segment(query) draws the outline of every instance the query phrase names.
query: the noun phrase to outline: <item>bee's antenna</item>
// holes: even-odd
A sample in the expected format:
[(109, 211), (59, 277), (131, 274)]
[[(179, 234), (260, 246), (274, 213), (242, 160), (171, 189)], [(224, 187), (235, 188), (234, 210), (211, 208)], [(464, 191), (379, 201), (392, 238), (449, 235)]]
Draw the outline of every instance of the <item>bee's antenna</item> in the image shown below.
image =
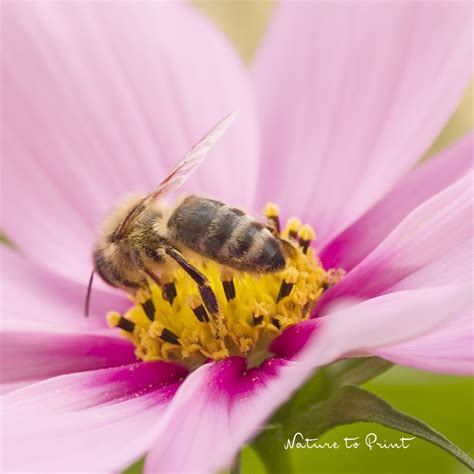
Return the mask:
[(96, 271), (92, 270), (89, 281), (87, 291), (85, 303), (84, 312), (85, 317), (89, 317), (90, 302), (91, 296), (92, 285), (95, 272)]

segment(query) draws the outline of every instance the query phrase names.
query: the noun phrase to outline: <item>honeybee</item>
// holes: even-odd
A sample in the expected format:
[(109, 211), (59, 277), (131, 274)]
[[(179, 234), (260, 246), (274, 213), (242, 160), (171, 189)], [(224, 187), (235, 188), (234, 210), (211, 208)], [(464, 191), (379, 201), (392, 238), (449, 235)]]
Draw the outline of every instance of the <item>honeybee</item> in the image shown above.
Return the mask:
[(285, 246), (272, 227), (258, 222), (252, 216), (222, 202), (195, 195), (188, 195), (171, 210), (161, 204), (164, 197), (181, 186), (201, 164), (212, 147), (235, 119), (235, 114), (230, 114), (218, 123), (199, 141), (192, 148), (161, 183), (156, 190), (145, 196), (132, 197), (112, 211), (102, 226), (93, 255), (94, 265), (89, 284), (86, 300), (86, 316), (88, 312), (93, 277), (95, 272), (107, 283), (133, 293), (146, 286), (148, 277), (160, 284), (160, 275), (165, 272), (170, 261), (176, 262), (196, 283), (206, 308), (213, 316), (219, 312), (217, 300), (207, 278), (185, 258), (182, 251), (191, 251), (227, 267), (241, 271), (259, 273), (275, 272), (284, 269), (286, 261)]

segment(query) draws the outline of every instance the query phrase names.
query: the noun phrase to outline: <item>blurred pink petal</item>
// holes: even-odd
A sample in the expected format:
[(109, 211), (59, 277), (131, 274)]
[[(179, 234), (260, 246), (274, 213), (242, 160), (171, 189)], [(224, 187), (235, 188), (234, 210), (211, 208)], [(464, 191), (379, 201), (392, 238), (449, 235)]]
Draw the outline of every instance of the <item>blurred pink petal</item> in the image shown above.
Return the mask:
[[(3, 154), (9, 158), (3, 161), (2, 178), (2, 229), (31, 258), (68, 278), (86, 282), (91, 269), (90, 252), (96, 226), (103, 215), (123, 194), (153, 189), (183, 154), (215, 123), (230, 111), (240, 109), (240, 120), (211, 153), (207, 162), (194, 177), (187, 190), (206, 192), (235, 204), (248, 205), (252, 202), (256, 174), (257, 146), (255, 118), (248, 77), (236, 54), (217, 31), (191, 7), (177, 3), (118, 3), (111, 8), (110, 4), (98, 2), (56, 3), (14, 3), (3, 4), (2, 55)], [(246, 192), (234, 184), (245, 183)]]
[(122, 367), (57, 377), (12, 393), (2, 398), (2, 449), (1, 472), (21, 471), (26, 472), (64, 472), (68, 469), (86, 472), (104, 472), (118, 471), (140, 457), (151, 443), (154, 424), (158, 422), (171, 398), (186, 374), (185, 370), (177, 366), (160, 362), (144, 364), (135, 364)]
[[(344, 297), (370, 298), (388, 291), (404, 279), (426, 267), (437, 269), (435, 262), (458, 247), (471, 240), (473, 235), (473, 198), (472, 173), (469, 173), (458, 181), (420, 205), (407, 216), (372, 252), (346, 275), (342, 281), (328, 291), (321, 300), (320, 308), (337, 298)], [(451, 278), (456, 281), (456, 272), (465, 273), (465, 268), (461, 265), (452, 268)], [(414, 280), (413, 288), (419, 287), (421, 282)], [(435, 273), (434, 277), (440, 277)]]
[(453, 248), (448, 252), (407, 276), (391, 287), (390, 291), (395, 291), (416, 288), (422, 288), (440, 286), (451, 284), (466, 283), (473, 280), (473, 237), (471, 239), (461, 243)]
[(59, 332), (52, 327), (39, 329), (35, 324), (2, 324), (0, 335), (0, 382), (3, 393), (12, 389), (51, 377), (64, 374), (118, 366), (130, 363), (136, 362), (133, 344), (111, 332), (102, 335), (96, 334), (82, 334), (75, 332)]
[(330, 316), (321, 321), (313, 320), (305, 324), (319, 327), (303, 350), (292, 360), (275, 359), (267, 361), (258, 368), (247, 369), (245, 359), (234, 357), (217, 363), (204, 365), (191, 374), (171, 402), (156, 434), (157, 440), (146, 459), (145, 472), (214, 472), (229, 466), (242, 444), (251, 438), (275, 409), (288, 398), (313, 371), (315, 367), (328, 363), (350, 352), (363, 351), (415, 337), (466, 310), (471, 300), (471, 285), (455, 285), (433, 289), (414, 290), (385, 295), (362, 303)]
[(474, 152), (473, 143), (474, 135), (471, 134), (446, 150), (438, 156), (429, 160), (401, 179), (399, 183), (381, 200), (352, 225), (346, 229), (333, 240), (321, 251), (319, 255), (326, 268), (335, 267), (341, 267), (349, 271), (373, 250), (401, 221), (411, 211), (428, 199), (456, 181), (474, 167), (472, 159)]
[(92, 297), (91, 314), (89, 318), (84, 318), (84, 305), (86, 294), (86, 281), (82, 284), (71, 281), (42, 268), (2, 245), (0, 252), (2, 275), (2, 297), (0, 301), (0, 312), (2, 321), (22, 321), (35, 322), (40, 326), (53, 326), (63, 329), (73, 329), (77, 331), (103, 328), (107, 328), (105, 315), (112, 307), (118, 311), (124, 310), (131, 305), (123, 293), (114, 293), (94, 288)]
[(469, 309), (441, 326), (414, 340), (388, 346), (372, 351), (374, 354), (397, 363), (431, 371), (463, 375), (474, 375), (474, 344), (473, 309), (472, 304)]
[(471, 37), (472, 13), (470, 4), (446, 2), (431, 3), (399, 2), (388, 3), (356, 2), (349, 4), (337, 2), (281, 2), (278, 7), (254, 69), (262, 126), (263, 160), (261, 164), (258, 203), (262, 203), (270, 197), (280, 203), (285, 215), (303, 217), (315, 226), (322, 243), (351, 223), (386, 193), (419, 159), (432, 143), (454, 110), (472, 74)]

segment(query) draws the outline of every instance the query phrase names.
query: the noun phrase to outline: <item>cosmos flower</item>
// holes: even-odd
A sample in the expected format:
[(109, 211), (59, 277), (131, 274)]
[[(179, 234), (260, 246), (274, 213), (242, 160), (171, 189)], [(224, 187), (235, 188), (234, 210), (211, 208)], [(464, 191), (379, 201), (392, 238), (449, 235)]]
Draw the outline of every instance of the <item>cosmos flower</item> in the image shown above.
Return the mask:
[[(3, 128), (2, 227), (18, 249), (1, 248), (3, 278), (1, 344), (2, 409), (2, 471), (117, 471), (147, 453), (146, 472), (192, 471), (209, 472), (228, 466), (239, 449), (317, 368), (345, 356), (375, 354), (395, 362), (434, 371), (463, 374), (472, 371), (472, 137), (467, 137), (424, 164), (415, 166), (454, 110), (470, 77), (469, 4), (366, 4), (286, 3), (279, 5), (250, 73), (212, 25), (189, 7), (174, 3), (52, 3), (4, 3), (2, 67)], [(107, 328), (106, 313), (140, 318), (124, 293), (97, 283), (89, 320), (82, 317), (95, 233), (106, 212), (127, 192), (153, 190), (172, 166), (212, 124), (236, 108), (241, 116), (182, 191), (201, 193), (259, 214), (266, 201), (279, 203), (282, 218), (299, 217), (318, 233), (308, 257), (325, 283), (328, 269), (344, 268), (344, 278), (321, 294), (312, 292), (315, 310), (282, 332), (275, 322), (276, 336), (266, 347), (268, 357), (248, 368), (246, 356), (224, 356), (195, 367), (165, 360), (137, 361), (134, 344), (120, 330)], [(242, 295), (236, 280), (235, 308), (252, 298), (251, 291)], [(153, 304), (165, 306), (159, 294), (153, 294)]]

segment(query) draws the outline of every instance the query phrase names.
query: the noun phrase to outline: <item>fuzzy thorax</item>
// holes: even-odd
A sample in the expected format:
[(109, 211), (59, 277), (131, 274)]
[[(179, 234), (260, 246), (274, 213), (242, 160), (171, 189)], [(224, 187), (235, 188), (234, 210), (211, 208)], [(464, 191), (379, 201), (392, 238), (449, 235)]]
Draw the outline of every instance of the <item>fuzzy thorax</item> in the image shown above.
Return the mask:
[[(109, 326), (121, 328), (123, 334), (134, 343), (136, 356), (144, 361), (165, 360), (180, 362), (194, 368), (209, 359), (219, 360), (234, 355), (246, 356), (253, 363), (259, 363), (267, 354), (267, 345), (285, 329), (310, 317), (312, 309), (324, 291), (342, 277), (343, 272), (339, 270), (325, 270), (309, 245), (316, 235), (310, 226), (302, 225), (297, 219), (291, 219), (280, 234), (294, 247), (294, 252), (289, 252), (285, 269), (277, 273), (257, 274), (238, 272), (196, 255), (189, 260), (208, 278), (219, 303), (219, 313), (213, 316), (206, 310), (195, 282), (181, 269), (177, 268), (170, 273), (161, 275), (160, 285), (150, 280), (146, 288), (141, 288), (133, 298), (134, 304), (123, 316), (113, 311), (108, 314)], [(273, 204), (266, 207), (267, 219), (274, 222), (275, 231), (279, 232), (278, 208)]]

